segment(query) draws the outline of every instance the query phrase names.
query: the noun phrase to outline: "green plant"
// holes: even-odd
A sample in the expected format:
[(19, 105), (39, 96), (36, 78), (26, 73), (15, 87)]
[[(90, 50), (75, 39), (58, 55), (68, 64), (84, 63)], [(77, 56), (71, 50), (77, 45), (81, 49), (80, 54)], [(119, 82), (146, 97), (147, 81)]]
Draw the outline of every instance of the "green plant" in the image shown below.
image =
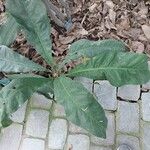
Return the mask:
[[(73, 77), (81, 76), (97, 80), (108, 80), (113, 85), (117, 87), (127, 84), (142, 84), (146, 82), (150, 79), (150, 73), (148, 69), (148, 59), (146, 55), (129, 52), (125, 52), (126, 48), (123, 42), (115, 40), (91, 41), (83, 39), (72, 44), (65, 59), (58, 63), (52, 56), (52, 45), (50, 37), (50, 25), (45, 6), (41, 0), (7, 0), (7, 6), (6, 4), (8, 20), (0, 29), (0, 71), (6, 73), (6, 76), (12, 81), (0, 90), (0, 127), (8, 127), (12, 122), (9, 116), (14, 112), (30, 98), (34, 92), (39, 92), (45, 96), (49, 96), (48, 93), (54, 94), (54, 100), (64, 106), (67, 119), (71, 121), (75, 124), (87, 130), (96, 136), (106, 138), (107, 119), (103, 109), (92, 94), (79, 83), (72, 80)], [(19, 29), (21, 29), (25, 35), (29, 43), (33, 45), (37, 51), (51, 67), (47, 68), (35, 63), (7, 47), (10, 45), (15, 38)], [(66, 73), (63, 70), (63, 66), (73, 60), (79, 60), (80, 64)], [(46, 73), (49, 77), (37, 75), (37, 73), (41, 74), (42, 72)], [(11, 73), (11, 75), (7, 74)]]

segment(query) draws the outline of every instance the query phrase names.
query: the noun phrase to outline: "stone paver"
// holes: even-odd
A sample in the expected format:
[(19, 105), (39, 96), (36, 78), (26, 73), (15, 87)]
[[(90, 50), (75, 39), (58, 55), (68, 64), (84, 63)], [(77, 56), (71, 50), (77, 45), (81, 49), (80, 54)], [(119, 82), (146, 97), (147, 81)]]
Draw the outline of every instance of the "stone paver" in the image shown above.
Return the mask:
[(22, 107), (20, 107), (15, 113), (14, 112), (10, 118), (15, 122), (22, 123), (24, 121), (25, 117), (25, 113), (27, 105), (27, 101), (25, 104), (24, 103)]
[(72, 133), (80, 133), (87, 134), (89, 132), (87, 131), (82, 128), (81, 128), (74, 124), (70, 122), (69, 123), (69, 131)]
[[(35, 93), (29, 101), (28, 104), (29, 108), (26, 108), (27, 103), (22, 106), (19, 110), (9, 117), (16, 123), (14, 123), (8, 127), (2, 130), (0, 134), (0, 150), (117, 150), (117, 147), (122, 144), (126, 144), (130, 146), (134, 150), (150, 150), (150, 98), (149, 83), (143, 85), (142, 89), (140, 89), (140, 86), (131, 85), (118, 88), (118, 93), (115, 87), (111, 86), (108, 81), (94, 81), (98, 83), (93, 85), (93, 80), (85, 78), (77, 78), (74, 80), (81, 82), (88, 90), (92, 92), (98, 97), (98, 101), (105, 109), (108, 120), (108, 124), (106, 136), (106, 139), (99, 138), (92, 135), (85, 130), (66, 120), (65, 112), (63, 106), (56, 104), (52, 105), (52, 101), (39, 94)], [(141, 94), (141, 100), (139, 98)]]
[(144, 121), (150, 121), (150, 92), (148, 93), (143, 93), (141, 98), (142, 100), (142, 117)]
[(54, 119), (51, 124), (50, 127), (49, 132), (48, 143), (48, 147), (51, 149), (63, 149), (63, 147), (64, 147), (67, 136), (67, 121), (63, 119)]
[(138, 100), (140, 96), (140, 86), (138, 85), (124, 85), (126, 86), (119, 87), (118, 90), (118, 97), (120, 97), (125, 100), (127, 100), (138, 101)]
[(63, 106), (57, 103), (58, 104), (54, 104), (54, 109), (53, 114), (55, 117), (59, 117), (57, 116), (62, 117), (66, 116), (65, 111)]
[(104, 109), (109, 110), (116, 110), (117, 108), (117, 102), (116, 91), (116, 87), (115, 87), (111, 85), (110, 84), (108, 81), (96, 81), (94, 85), (94, 92), (98, 99), (98, 102), (102, 105)]
[(69, 150), (69, 148), (72, 150), (89, 150), (90, 142), (90, 140), (88, 136), (80, 134), (76, 134), (72, 135), (69, 135), (67, 140), (66, 149)]
[(24, 139), (22, 145), (21, 144), (21, 149), (19, 150), (45, 150), (45, 142), (42, 140), (29, 138), (25, 138), (27, 139)]
[(90, 146), (90, 150), (113, 150), (110, 148), (104, 147), (92, 145)]
[(142, 144), (143, 150), (149, 150), (150, 148), (150, 123), (144, 123), (143, 127), (142, 128)]
[(74, 80), (79, 82), (83, 84), (85, 88), (89, 90), (91, 92), (92, 92), (93, 86), (93, 81), (94, 80), (83, 77), (78, 77), (74, 78)]
[(0, 135), (0, 150), (18, 150), (20, 144), (22, 132), (23, 126), (18, 124), (12, 124), (12, 125), (4, 129), (4, 130)]
[(130, 133), (138, 133), (139, 131), (139, 121), (140, 117), (139, 112), (139, 105), (136, 103), (132, 103), (121, 101), (119, 101), (118, 106), (118, 110), (116, 115), (117, 119), (116, 117), (117, 127), (117, 131), (121, 132)]
[(49, 112), (44, 110), (40, 110), (34, 109), (36, 110), (32, 110), (29, 115), (28, 118), (26, 126), (26, 134), (29, 135), (33, 136), (34, 137), (45, 138), (47, 133), (48, 127), (49, 116)]
[(46, 97), (37, 93), (33, 94), (33, 95), (31, 99), (31, 107), (38, 108), (48, 109), (49, 110), (52, 104), (52, 100), (47, 99)]
[(150, 80), (149, 82), (143, 85), (142, 84), (142, 89), (146, 90), (150, 90)]
[(121, 146), (119, 145), (125, 144), (132, 148), (132, 150), (141, 150), (140, 147), (139, 139), (136, 137), (131, 136), (127, 135), (118, 135), (117, 138), (117, 146)]
[(108, 125), (106, 135), (107, 138), (105, 139), (99, 138), (92, 135), (91, 138), (91, 142), (98, 145), (103, 145), (108, 146), (109, 145), (113, 145), (115, 141), (115, 118), (113, 113), (106, 113), (106, 114), (108, 121)]

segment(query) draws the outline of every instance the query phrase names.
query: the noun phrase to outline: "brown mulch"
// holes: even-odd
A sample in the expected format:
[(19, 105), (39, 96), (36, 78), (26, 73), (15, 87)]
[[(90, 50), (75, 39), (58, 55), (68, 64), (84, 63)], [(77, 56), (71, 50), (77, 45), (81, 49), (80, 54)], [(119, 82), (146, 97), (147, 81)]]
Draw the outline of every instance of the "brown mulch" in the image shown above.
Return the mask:
[[(66, 31), (64, 28), (58, 27), (52, 20), (52, 30), (51, 35), (53, 42), (53, 53), (56, 58), (61, 58), (65, 56), (67, 52), (68, 46), (76, 40), (84, 38), (92, 40), (106, 39), (110, 38), (117, 39), (124, 41), (127, 45), (130, 50), (139, 53), (146, 53), (149, 57), (150, 53), (150, 0), (92, 0), (69, 0), (73, 25), (70, 31)], [(13, 44), (12, 47), (16, 48), (18, 52), (35, 61), (45, 66), (47, 65), (43, 60), (36, 52), (34, 48), (27, 43), (23, 35), (19, 35)], [(0, 14), (5, 10), (3, 3), (0, 2)], [(56, 0), (52, 2), (56, 3)]]
[(52, 33), (54, 41), (53, 42), (53, 46), (56, 51), (57, 55), (63, 53), (65, 49), (67, 49), (68, 45), (77, 40), (83, 38), (94, 40), (105, 39), (112, 38), (122, 40), (127, 44), (130, 49), (139, 53), (146, 52), (144, 53), (150, 54), (150, 1), (130, 0), (74, 0), (71, 4), (73, 25), (73, 29), (69, 32), (65, 32), (64, 30), (59, 30), (54, 26), (52, 29)]

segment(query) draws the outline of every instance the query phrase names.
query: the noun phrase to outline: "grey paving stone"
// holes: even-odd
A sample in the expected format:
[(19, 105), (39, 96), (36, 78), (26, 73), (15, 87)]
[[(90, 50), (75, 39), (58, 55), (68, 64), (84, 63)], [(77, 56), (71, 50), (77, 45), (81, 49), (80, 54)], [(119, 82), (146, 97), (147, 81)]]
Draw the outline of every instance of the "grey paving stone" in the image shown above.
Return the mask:
[(69, 123), (69, 131), (72, 133), (84, 133), (84, 134), (89, 132), (84, 129), (70, 122)]
[(142, 131), (142, 145), (143, 149), (141, 150), (150, 150), (150, 123), (148, 124), (149, 123), (145, 123), (142, 128), (143, 128)]
[(140, 85), (124, 85), (126, 86), (119, 87), (118, 90), (118, 96), (125, 100), (127, 100), (138, 101), (138, 100), (140, 96)]
[(150, 93), (142, 93), (142, 98), (141, 96), (142, 102), (142, 117), (144, 121), (150, 121)]
[[(125, 144), (129, 146), (130, 148), (131, 146), (131, 150), (141, 150), (140, 147), (139, 139), (137, 137), (126, 135), (118, 135), (117, 138), (117, 147), (123, 144)], [(123, 149), (121, 150), (125, 150), (127, 149)]]
[(89, 150), (90, 146), (90, 140), (88, 136), (80, 134), (75, 134), (73, 135), (69, 135), (67, 140), (66, 149), (67, 150), (69, 150), (69, 148), (72, 150)]
[(74, 80), (79, 82), (83, 84), (85, 88), (89, 90), (91, 93), (92, 91), (93, 85), (93, 81), (94, 80), (83, 77), (78, 77), (74, 78)]
[(12, 124), (12, 125), (4, 129), (3, 132), (0, 133), (0, 150), (18, 150), (21, 139), (22, 132), (23, 126), (18, 124)]
[(51, 149), (63, 149), (64, 147), (67, 136), (67, 121), (63, 119), (54, 119), (51, 124), (50, 127), (49, 132), (48, 143), (48, 147)]
[(113, 145), (115, 141), (115, 118), (113, 113), (106, 113), (106, 116), (108, 120), (108, 125), (106, 133), (106, 137), (108, 138), (105, 139), (99, 138), (95, 136), (91, 135), (91, 142), (98, 145), (103, 145), (108, 146), (109, 145)]
[(102, 146), (90, 145), (90, 150), (113, 150), (111, 148), (103, 147)]
[(47, 133), (48, 127), (49, 117), (49, 113), (48, 111), (35, 109), (36, 110), (32, 110), (29, 115), (27, 120), (26, 129), (26, 134), (29, 135), (33, 136), (34, 137), (45, 138)]
[(11, 117), (10, 117), (12, 121), (16, 122), (21, 123), (23, 122), (25, 118), (25, 114), (27, 103), (27, 101), (24, 105), (23, 103), (23, 107), (22, 105), (16, 112), (11, 115)]
[(21, 149), (19, 150), (44, 150), (45, 148), (45, 142), (42, 140), (29, 138), (25, 138), (27, 139), (24, 139), (22, 145), (21, 144)]
[(30, 104), (31, 102), (31, 107), (39, 108), (48, 109), (49, 110), (52, 104), (52, 100), (48, 99), (44, 96), (40, 94), (36, 93), (34, 93), (31, 99)]
[[(142, 86), (142, 89), (149, 90), (150, 90), (150, 81), (148, 82)], [(148, 61), (149, 71), (150, 69), (150, 61)]]
[(117, 108), (117, 102), (116, 91), (116, 87), (112, 86), (108, 81), (96, 81), (94, 85), (94, 92), (98, 99), (98, 102), (102, 105), (104, 109), (109, 110), (116, 110)]
[(59, 117), (57, 116), (62, 117), (66, 116), (65, 111), (63, 106), (57, 103), (57, 105), (55, 102), (54, 107), (53, 115)]
[(148, 82), (147, 83), (142, 85), (142, 89), (146, 90), (150, 90), (150, 81)]
[(139, 112), (139, 105), (136, 103), (132, 103), (121, 101), (119, 101), (118, 106), (118, 108), (116, 116), (117, 127), (117, 131), (128, 133), (138, 133), (139, 131), (139, 117), (140, 119)]

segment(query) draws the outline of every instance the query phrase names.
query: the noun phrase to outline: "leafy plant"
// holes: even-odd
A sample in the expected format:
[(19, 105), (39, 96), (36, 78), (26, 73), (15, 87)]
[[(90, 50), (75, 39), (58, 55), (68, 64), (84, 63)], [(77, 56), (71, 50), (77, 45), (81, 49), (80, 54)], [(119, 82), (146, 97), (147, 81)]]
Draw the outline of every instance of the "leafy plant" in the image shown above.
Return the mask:
[[(116, 40), (91, 41), (83, 39), (72, 44), (65, 59), (58, 63), (52, 56), (52, 43), (50, 37), (50, 30), (51, 28), (44, 3), (40, 0), (7, 0), (7, 6), (6, 4), (8, 18), (7, 22), (0, 27), (0, 71), (6, 73), (11, 82), (0, 90), (0, 127), (8, 127), (12, 122), (9, 116), (14, 112), (30, 98), (34, 92), (39, 92), (48, 97), (50, 93), (54, 95), (54, 100), (64, 106), (67, 119), (71, 121), (75, 124), (87, 130), (94, 135), (99, 137), (106, 138), (107, 119), (104, 110), (97, 101), (95, 96), (86, 89), (82, 84), (71, 79), (80, 76), (90, 78), (94, 80), (108, 80), (113, 85), (117, 87), (127, 84), (142, 84), (147, 82), (150, 78), (150, 73), (148, 69), (148, 59), (146, 55), (129, 52), (125, 52), (126, 48), (124, 43)], [(8, 47), (16, 37), (18, 29), (22, 29), (29, 43), (33, 45), (37, 51), (52, 68), (45, 68), (42, 66), (17, 53)], [(80, 64), (66, 73), (63, 70), (64, 65), (75, 60), (80, 60)], [(50, 77), (39, 76), (37, 73), (41, 74), (42, 72), (46, 73)], [(11, 75), (7, 74), (11, 73)]]

